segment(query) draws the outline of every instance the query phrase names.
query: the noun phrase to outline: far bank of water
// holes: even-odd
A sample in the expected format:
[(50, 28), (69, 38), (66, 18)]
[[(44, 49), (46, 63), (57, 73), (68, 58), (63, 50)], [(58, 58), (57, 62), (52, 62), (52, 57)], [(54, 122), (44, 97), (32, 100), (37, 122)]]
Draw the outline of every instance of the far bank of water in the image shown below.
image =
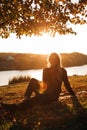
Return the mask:
[[(40, 70), (20, 70), (22, 71), (18, 70), (4, 71), (0, 71), (0, 86), (7, 85), (8, 85), (9, 78), (10, 79), (11, 79), (16, 76), (30, 76), (34, 78), (37, 78), (38, 80), (42, 80), (42, 69), (38, 69)], [(87, 73), (87, 65), (85, 65), (81, 66), (69, 67), (65, 68), (67, 71), (68, 76), (77, 75), (86, 75)]]

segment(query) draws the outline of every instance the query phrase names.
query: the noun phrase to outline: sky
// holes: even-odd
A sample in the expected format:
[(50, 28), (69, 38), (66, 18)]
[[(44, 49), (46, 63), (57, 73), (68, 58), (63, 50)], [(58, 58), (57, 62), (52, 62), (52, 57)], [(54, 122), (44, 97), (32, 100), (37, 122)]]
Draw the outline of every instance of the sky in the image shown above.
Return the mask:
[(47, 34), (43, 34), (45, 35), (39, 37), (35, 36), (29, 37), (24, 37), (24, 36), (20, 39), (16, 38), (16, 36), (12, 34), (10, 38), (6, 39), (4, 39), (0, 38), (0, 52), (8, 52), (6, 53), (10, 52), (15, 53), (13, 52), (24, 53), (33, 53), (44, 54), (48, 54), (52, 52), (65, 53), (80, 52), (80, 53), (87, 54), (87, 25), (77, 25), (73, 28), (77, 33), (77, 35), (67, 34), (69, 35), (62, 35), (62, 36), (57, 34), (55, 37), (51, 37), (51, 36)]
[[(11, 35), (8, 39), (4, 39), (0, 38), (0, 52), (4, 52), (9, 53), (9, 52), (14, 53), (14, 52), (23, 53), (33, 53), (46, 54), (44, 53), (48, 54), (52, 52), (65, 53), (79, 52), (85, 54), (87, 54), (87, 48), (86, 44), (87, 40), (87, 24), (85, 25), (74, 25), (73, 28), (77, 33), (77, 35), (67, 34), (69, 35), (62, 35), (62, 36), (57, 34), (55, 37), (51, 37), (50, 35), (46, 34), (42, 35), (44, 36), (38, 37), (37, 36), (27, 37), (29, 36), (25, 37), (23, 35), (21, 39), (16, 38), (16, 36), (12, 34)], [(72, 2), (74, 2), (78, 3), (78, 0), (72, 0)]]

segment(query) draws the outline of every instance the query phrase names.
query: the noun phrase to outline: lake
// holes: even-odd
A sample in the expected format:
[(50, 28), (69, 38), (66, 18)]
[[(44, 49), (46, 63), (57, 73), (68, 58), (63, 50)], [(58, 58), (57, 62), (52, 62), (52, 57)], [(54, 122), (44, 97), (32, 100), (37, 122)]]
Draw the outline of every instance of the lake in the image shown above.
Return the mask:
[[(38, 70), (20, 70), (22, 71), (18, 70), (4, 71), (0, 71), (0, 86), (8, 85), (8, 81), (14, 77), (15, 76), (30, 76), (34, 78), (36, 78), (40, 80), (42, 80), (42, 69)], [(87, 73), (87, 65), (85, 65), (81, 66), (69, 67), (65, 68), (67, 71), (68, 76), (77, 75), (86, 75)]]

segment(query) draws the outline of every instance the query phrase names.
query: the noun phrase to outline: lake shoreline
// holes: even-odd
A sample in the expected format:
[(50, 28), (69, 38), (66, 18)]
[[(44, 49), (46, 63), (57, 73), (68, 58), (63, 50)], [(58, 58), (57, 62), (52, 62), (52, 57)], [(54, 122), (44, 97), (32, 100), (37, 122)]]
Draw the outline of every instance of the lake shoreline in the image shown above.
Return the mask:
[[(30, 69), (6, 69), (2, 70), (4, 69), (0, 70), (0, 72), (7, 71), (20, 71), (33, 70), (40, 70), (44, 68), (32, 68)], [(82, 67), (87, 65), (87, 64), (83, 64), (83, 65), (77, 65), (73, 66), (75, 65), (71, 66), (66, 66), (68, 67), (64, 66), (66, 67), (62, 66), (67, 69), (68, 68), (81, 67), (82, 66)]]
[[(8, 85), (9, 80), (13, 78), (14, 77), (26, 76), (30, 76), (32, 78), (36, 78), (41, 81), (42, 79), (42, 70), (44, 69), (38, 69), (40, 70), (36, 69), (35, 69), (33, 70), (16, 70), (4, 71), (0, 71), (0, 86), (3, 85)], [(79, 66), (69, 67), (65, 67), (65, 68), (67, 72), (68, 76), (79, 75), (87, 75), (87, 65), (82, 65), (84, 66)]]

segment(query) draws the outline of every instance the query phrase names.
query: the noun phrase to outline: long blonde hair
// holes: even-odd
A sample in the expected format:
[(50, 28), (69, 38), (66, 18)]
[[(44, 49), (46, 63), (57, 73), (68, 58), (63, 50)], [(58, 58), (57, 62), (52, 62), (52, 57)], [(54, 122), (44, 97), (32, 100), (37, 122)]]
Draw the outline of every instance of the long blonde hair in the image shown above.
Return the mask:
[(53, 57), (56, 57), (57, 61), (57, 67), (60, 67), (58, 68), (62, 67), (61, 58), (60, 54), (58, 54), (54, 52), (52, 53), (49, 55), (48, 54), (47, 60), (48, 64), (46, 65), (49, 67), (51, 67), (50, 59)]

